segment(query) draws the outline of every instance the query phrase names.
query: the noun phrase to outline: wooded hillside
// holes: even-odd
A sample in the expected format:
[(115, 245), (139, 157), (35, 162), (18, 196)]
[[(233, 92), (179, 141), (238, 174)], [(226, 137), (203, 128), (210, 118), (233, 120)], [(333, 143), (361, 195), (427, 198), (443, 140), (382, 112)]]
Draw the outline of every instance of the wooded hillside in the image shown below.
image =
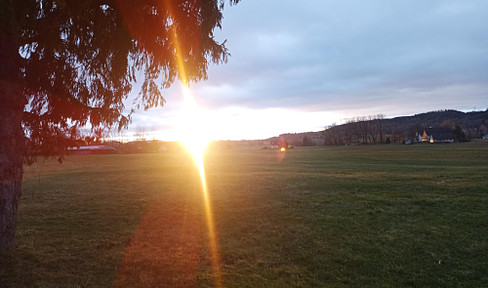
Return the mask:
[[(434, 111), (408, 116), (397, 117), (389, 119), (385, 119), (383, 115), (377, 115), (358, 117), (346, 119), (344, 124), (327, 126), (324, 131), (289, 134), (285, 134), (279, 135), (289, 143), (295, 146), (330, 145), (351, 145), (374, 144), (384, 144), (393, 142), (400, 143), (408, 139), (413, 139), (417, 133), (421, 133), (425, 128), (436, 127), (449, 127), (455, 131), (461, 131), (466, 136), (462, 140), (467, 140), (481, 138), (488, 133), (488, 109), (484, 111), (464, 112), (453, 110), (448, 110)], [(269, 142), (277, 141), (278, 137), (268, 139)], [(461, 140), (460, 136), (456, 141)]]

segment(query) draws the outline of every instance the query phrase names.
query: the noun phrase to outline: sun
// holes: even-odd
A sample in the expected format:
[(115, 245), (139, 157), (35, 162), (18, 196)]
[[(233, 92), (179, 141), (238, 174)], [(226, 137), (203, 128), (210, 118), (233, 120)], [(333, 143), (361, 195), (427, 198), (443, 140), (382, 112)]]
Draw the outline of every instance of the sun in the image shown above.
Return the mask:
[(207, 147), (210, 140), (208, 131), (210, 128), (206, 122), (207, 118), (203, 110), (197, 105), (193, 96), (188, 86), (182, 85), (184, 105), (180, 122), (181, 127), (179, 128), (180, 132), (180, 140), (189, 151), (195, 159), (200, 169), (200, 162), (203, 161), (203, 155)]

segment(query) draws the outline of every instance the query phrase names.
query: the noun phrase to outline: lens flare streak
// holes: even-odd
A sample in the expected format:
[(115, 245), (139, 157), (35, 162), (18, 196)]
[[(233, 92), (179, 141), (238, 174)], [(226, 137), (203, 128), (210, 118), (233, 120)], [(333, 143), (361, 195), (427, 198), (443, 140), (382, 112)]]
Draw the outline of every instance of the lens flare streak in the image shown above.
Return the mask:
[(185, 108), (182, 114), (183, 118), (180, 124), (182, 134), (180, 138), (184, 144), (186, 148), (191, 154), (197, 166), (199, 172), (202, 189), (204, 207), (208, 233), (209, 243), (209, 250), (212, 266), (215, 287), (223, 287), (222, 281), (220, 260), (218, 250), (217, 240), (211, 203), (207, 185), (204, 164), (204, 153), (209, 141), (208, 136), (205, 132), (205, 116), (196, 104), (195, 100), (186, 86), (182, 86)]
[[(185, 112), (181, 129), (182, 135), (181, 139), (184, 144), (191, 153), (197, 165), (200, 174), (206, 218), (208, 233), (210, 254), (215, 285), (217, 287), (223, 287), (221, 273), (220, 261), (218, 251), (217, 239), (214, 224), (212, 209), (207, 186), (204, 168), (204, 152), (208, 142), (208, 136), (205, 132), (205, 118), (196, 104), (194, 99), (191, 94), (188, 87), (188, 76), (185, 70), (185, 61), (182, 55), (180, 42), (175, 24), (172, 29), (172, 43), (175, 53), (178, 70), (178, 76), (183, 85), (183, 94), (185, 105)], [(176, 17), (171, 2), (167, 0), (163, 2), (169, 12), (170, 17)]]
[(197, 166), (199, 172), (202, 189), (203, 198), (208, 234), (210, 255), (215, 283), (215, 287), (223, 287), (222, 283), (220, 259), (218, 251), (218, 247), (216, 234), (216, 230), (214, 224), (213, 212), (207, 185), (204, 164), (204, 152), (208, 142), (204, 141), (201, 139), (193, 141), (189, 139), (183, 142), (192, 155)]
[(223, 287), (222, 283), (221, 272), (220, 258), (218, 252), (217, 238), (215, 231), (212, 207), (210, 202), (204, 167), (203, 155), (198, 155), (202, 157), (198, 158), (194, 155), (198, 168), (200, 174), (203, 194), (206, 218), (210, 248), (210, 253), (212, 265), (214, 275), (215, 287)]

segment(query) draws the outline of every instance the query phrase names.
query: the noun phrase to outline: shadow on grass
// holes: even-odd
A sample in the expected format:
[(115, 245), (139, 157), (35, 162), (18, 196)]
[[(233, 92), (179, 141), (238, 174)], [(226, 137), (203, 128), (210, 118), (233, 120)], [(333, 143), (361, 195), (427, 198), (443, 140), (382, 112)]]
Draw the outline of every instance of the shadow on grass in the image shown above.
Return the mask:
[(192, 287), (196, 286), (202, 246), (202, 228), (204, 218), (188, 205), (168, 212), (168, 204), (161, 200), (154, 203), (141, 221), (138, 228), (125, 252), (124, 258), (112, 287)]

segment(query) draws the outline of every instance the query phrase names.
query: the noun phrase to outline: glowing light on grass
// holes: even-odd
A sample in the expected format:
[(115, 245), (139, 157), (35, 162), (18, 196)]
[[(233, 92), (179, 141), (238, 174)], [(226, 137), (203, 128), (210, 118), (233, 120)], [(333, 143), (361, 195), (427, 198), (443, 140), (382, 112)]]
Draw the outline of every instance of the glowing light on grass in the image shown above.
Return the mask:
[(287, 148), (283, 147), (279, 150), (282, 152), (286, 151), (286, 149)]

